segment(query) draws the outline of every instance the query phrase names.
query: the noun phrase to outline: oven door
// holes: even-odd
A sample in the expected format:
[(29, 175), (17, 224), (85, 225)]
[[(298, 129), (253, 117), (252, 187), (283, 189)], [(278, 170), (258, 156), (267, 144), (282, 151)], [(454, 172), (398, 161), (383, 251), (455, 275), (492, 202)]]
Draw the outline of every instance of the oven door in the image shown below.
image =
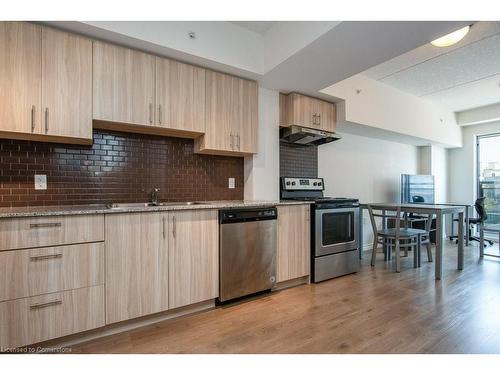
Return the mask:
[(359, 207), (351, 208), (316, 209), (315, 213), (315, 256), (320, 256), (342, 252), (357, 249), (359, 246)]

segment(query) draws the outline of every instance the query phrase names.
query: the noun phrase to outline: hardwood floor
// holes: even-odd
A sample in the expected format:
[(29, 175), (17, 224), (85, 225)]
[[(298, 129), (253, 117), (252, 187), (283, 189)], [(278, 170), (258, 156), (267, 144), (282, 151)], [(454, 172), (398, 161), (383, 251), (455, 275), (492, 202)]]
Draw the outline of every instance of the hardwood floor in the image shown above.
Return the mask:
[(182, 317), (85, 343), (72, 348), (72, 353), (500, 353), (500, 261), (490, 258), (479, 261), (477, 246), (466, 247), (465, 267), (463, 271), (456, 271), (456, 246), (448, 245), (445, 251), (443, 280), (434, 280), (434, 263), (427, 263), (424, 251), (421, 269), (412, 269), (412, 257), (402, 258), (402, 273), (393, 273), (380, 254), (375, 267), (371, 269), (367, 253), (359, 273), (317, 284), (305, 285), (277, 292), (251, 301), (218, 308), (192, 316)]

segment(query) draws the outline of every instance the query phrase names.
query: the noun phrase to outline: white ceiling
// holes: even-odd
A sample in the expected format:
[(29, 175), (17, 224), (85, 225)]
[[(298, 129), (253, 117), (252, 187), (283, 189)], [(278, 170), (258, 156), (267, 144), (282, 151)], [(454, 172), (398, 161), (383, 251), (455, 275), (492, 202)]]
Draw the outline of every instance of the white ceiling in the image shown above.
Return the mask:
[(468, 35), (460, 42), (453, 46), (445, 48), (440, 48), (427, 44), (363, 72), (367, 76), (406, 92), (438, 102), (453, 111), (459, 111), (500, 102), (500, 22), (478, 22), (473, 25)]
[(277, 21), (232, 21), (230, 22), (239, 26), (262, 35), (265, 35), (268, 30), (276, 24), (279, 22)]

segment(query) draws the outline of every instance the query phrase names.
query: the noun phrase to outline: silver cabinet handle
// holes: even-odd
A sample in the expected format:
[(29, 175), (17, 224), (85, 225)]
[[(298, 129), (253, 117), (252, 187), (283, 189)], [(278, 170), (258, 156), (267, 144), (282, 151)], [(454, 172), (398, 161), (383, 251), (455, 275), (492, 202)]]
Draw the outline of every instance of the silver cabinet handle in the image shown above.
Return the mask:
[(150, 102), (149, 107), (149, 123), (152, 124), (152, 105)]
[(163, 123), (162, 122), (162, 117), (161, 104), (159, 104), (158, 109), (159, 124)]
[(30, 305), (30, 310), (35, 310), (47, 307), (58, 305), (62, 304), (62, 300), (55, 300), (49, 302), (36, 304)]
[(163, 239), (167, 238), (166, 237), (166, 220), (164, 215), (162, 218), (162, 227)]
[(33, 105), (31, 111), (31, 129), (32, 133), (34, 132), (35, 128), (35, 117), (36, 107), (37, 106)]
[(317, 115), (318, 121), (318, 125), (321, 125), (321, 115), (319, 114)]
[(176, 235), (176, 218), (177, 217), (173, 216), (173, 236), (175, 239)]
[(230, 136), (231, 142), (230, 140), (231, 149), (234, 150), (234, 145), (233, 134), (230, 134)]
[(40, 228), (57, 227), (61, 227), (63, 223), (59, 222), (48, 222), (46, 223), (32, 223), (28, 226), (32, 229), (35, 228)]
[(237, 147), (239, 151), (240, 149), (240, 136), (238, 133), (237, 138)]
[(32, 256), (29, 258), (31, 262), (32, 261), (48, 260), (53, 259), (59, 259), (63, 257), (63, 255), (62, 253), (58, 253), (58, 254), (45, 255), (39, 256)]
[(313, 117), (313, 125), (317, 124), (316, 123), (316, 114), (314, 114)]
[(45, 110), (45, 131), (46, 135), (48, 133), (49, 125), (49, 110), (47, 107)]

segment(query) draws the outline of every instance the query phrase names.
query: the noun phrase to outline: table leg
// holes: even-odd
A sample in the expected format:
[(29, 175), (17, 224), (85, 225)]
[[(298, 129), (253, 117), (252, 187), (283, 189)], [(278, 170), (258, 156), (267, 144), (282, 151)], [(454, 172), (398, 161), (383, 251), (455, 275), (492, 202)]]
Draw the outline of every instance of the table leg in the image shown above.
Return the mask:
[(465, 235), (466, 237), (465, 242), (465, 246), (469, 246), (469, 206), (466, 206), (465, 209)]
[(451, 230), (450, 228), (451, 233), (449, 237), (450, 237), (450, 240), (454, 235), (454, 216), (455, 216), (453, 212), (451, 215)]
[(443, 213), (436, 213), (436, 238), (435, 271), (435, 278), (439, 280), (441, 279), (443, 266), (442, 267), (443, 247), (443, 230), (442, 226), (443, 220)]
[[(459, 235), (458, 242), (458, 263), (457, 268), (458, 270), (462, 270), (464, 266), (464, 212), (460, 212), (459, 215), (459, 224), (458, 237)], [(467, 233), (467, 238), (468, 236), (468, 231)]]
[[(479, 227), (480, 233), (480, 237), (479, 252), (480, 258), (483, 258), (484, 256), (484, 232), (483, 227), (481, 224)], [(500, 245), (500, 242), (499, 243)]]
[(363, 245), (363, 208), (360, 208), (359, 211), (359, 259), (362, 259)]
[[(386, 254), (391, 250), (387, 250), (390, 248), (386, 245), (386, 242), (384, 241), (382, 246), (384, 254)], [(382, 220), (382, 228), (383, 230), (387, 229), (387, 221), (385, 217), (383, 217)], [(386, 214), (386, 210), (383, 210), (382, 213), (383, 216), (387, 215)], [(390, 259), (390, 256), (391, 255), (387, 256), (387, 260)], [(384, 259), (386, 260), (386, 258), (384, 255)]]

